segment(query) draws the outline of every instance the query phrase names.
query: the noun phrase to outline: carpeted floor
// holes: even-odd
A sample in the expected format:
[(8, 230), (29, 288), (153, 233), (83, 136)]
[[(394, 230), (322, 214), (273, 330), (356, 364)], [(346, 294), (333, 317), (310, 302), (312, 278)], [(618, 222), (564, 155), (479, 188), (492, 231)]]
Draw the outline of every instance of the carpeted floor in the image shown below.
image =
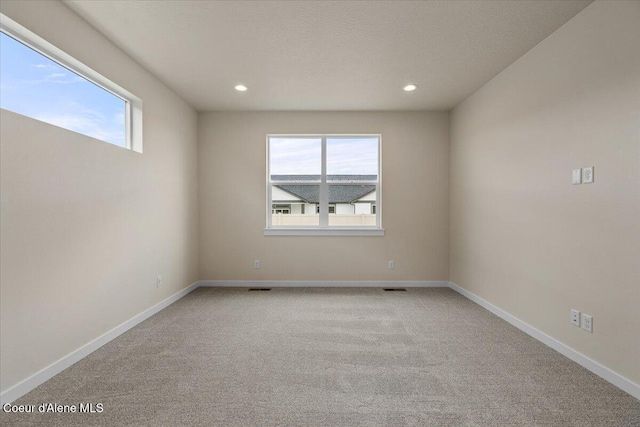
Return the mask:
[(105, 346), (14, 403), (21, 404), (58, 403), (62, 404), (103, 403), (104, 411), (98, 414), (0, 414), (1, 425), (89, 426), (93, 425), (204, 426), (404, 426), (640, 426), (640, 402), (451, 290), (446, 288), (410, 289), (405, 292), (390, 292), (369, 288), (275, 288), (269, 292), (240, 289), (200, 288)]

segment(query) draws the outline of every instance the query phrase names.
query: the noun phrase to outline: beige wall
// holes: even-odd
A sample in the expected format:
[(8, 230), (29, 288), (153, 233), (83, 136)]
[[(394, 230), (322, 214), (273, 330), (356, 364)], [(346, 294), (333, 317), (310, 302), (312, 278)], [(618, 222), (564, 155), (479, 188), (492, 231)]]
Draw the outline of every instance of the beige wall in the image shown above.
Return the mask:
[[(640, 124), (640, 2), (595, 2), (453, 110), (451, 128), (451, 202), (450, 279), (457, 284), (635, 382), (640, 382), (640, 185), (639, 162)], [(593, 335), (571, 325), (568, 320), (571, 307), (594, 316)], [(595, 184), (571, 186), (571, 169), (595, 165)]]
[[(1, 114), (1, 255), (0, 260), (1, 390), (7, 389), (197, 280), (197, 113), (177, 96), (60, 3), (25, 1), (19, 3), (2, 1), (2, 12), (140, 97), (144, 104), (144, 154), (139, 154), (3, 110)], [(163, 287), (155, 288), (156, 274), (163, 274)]]
[[(206, 113), (199, 116), (200, 248), (200, 278), (204, 280), (343, 280), (347, 281), (388, 280), (436, 281), (448, 279), (448, 113), (400, 112), (244, 112), (240, 113)], [(328, 237), (264, 236), (265, 221), (266, 137), (270, 133), (382, 133), (382, 196), (384, 237)], [(387, 270), (387, 260), (396, 260), (396, 270)], [(253, 270), (254, 259), (262, 261), (260, 270)]]

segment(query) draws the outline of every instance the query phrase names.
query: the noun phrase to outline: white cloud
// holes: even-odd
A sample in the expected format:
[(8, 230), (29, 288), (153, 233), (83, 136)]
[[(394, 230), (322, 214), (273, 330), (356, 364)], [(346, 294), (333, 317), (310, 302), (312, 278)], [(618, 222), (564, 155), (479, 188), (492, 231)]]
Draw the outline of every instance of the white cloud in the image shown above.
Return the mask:
[(377, 138), (353, 139), (342, 138), (340, 139), (328, 139), (327, 144), (327, 168), (329, 174), (344, 174), (348, 175), (357, 174), (373, 175), (377, 174), (378, 166), (378, 143)]
[(112, 122), (116, 125), (120, 126), (124, 126), (125, 124), (125, 117), (124, 113), (117, 113), (119, 114), (115, 114), (112, 120)]
[(106, 141), (120, 146), (124, 146), (124, 132), (122, 127), (118, 128), (108, 124), (102, 114), (89, 111), (87, 114), (75, 114), (71, 113), (57, 114), (39, 114), (33, 115), (33, 118), (73, 131), (104, 141)]
[[(376, 175), (378, 170), (378, 143), (377, 138), (328, 138), (327, 145), (327, 172), (333, 175), (337, 174), (352, 175), (360, 174), (367, 175)], [(273, 175), (286, 175), (291, 174), (298, 175), (320, 174), (321, 152), (320, 140), (279, 138), (271, 138), (270, 170)]]
[(53, 64), (32, 64), (33, 67), (43, 69), (57, 69), (60, 68)]
[(270, 142), (270, 173), (276, 175), (319, 175), (321, 172), (321, 146), (320, 139), (302, 139), (272, 138)]

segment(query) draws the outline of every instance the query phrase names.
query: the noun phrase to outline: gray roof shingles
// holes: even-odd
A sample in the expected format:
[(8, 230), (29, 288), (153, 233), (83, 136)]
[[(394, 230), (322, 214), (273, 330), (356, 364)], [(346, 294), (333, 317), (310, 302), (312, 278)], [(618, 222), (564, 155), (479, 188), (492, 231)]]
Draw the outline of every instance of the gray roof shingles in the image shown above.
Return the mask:
[[(376, 186), (371, 184), (351, 185), (329, 184), (329, 203), (351, 203), (376, 190)], [(289, 184), (276, 186), (298, 197), (308, 203), (319, 203), (319, 185), (304, 185)], [(376, 181), (377, 175), (330, 175), (327, 177), (329, 181)], [(320, 175), (271, 175), (272, 181), (311, 181), (320, 179)]]

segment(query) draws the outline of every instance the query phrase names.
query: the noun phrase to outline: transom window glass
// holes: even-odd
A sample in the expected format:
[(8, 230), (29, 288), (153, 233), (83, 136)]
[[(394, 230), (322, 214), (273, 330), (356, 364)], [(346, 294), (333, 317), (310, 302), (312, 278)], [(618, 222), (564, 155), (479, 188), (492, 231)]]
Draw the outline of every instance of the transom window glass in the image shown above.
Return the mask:
[[(327, 230), (340, 235), (340, 231), (354, 231), (358, 234), (380, 234), (366, 231), (381, 231), (381, 217), (379, 208), (381, 188), (380, 169), (380, 135), (271, 135), (267, 137), (268, 149), (268, 166), (267, 189), (268, 195), (267, 234), (279, 234), (278, 230), (288, 230), (287, 234), (318, 234)], [(310, 230), (319, 231), (319, 233), (303, 233)]]
[(142, 120), (141, 101), (136, 97), (12, 20), (0, 13), (0, 81), (2, 93), (0, 97), (0, 108), (7, 110), (112, 144), (142, 152)]

